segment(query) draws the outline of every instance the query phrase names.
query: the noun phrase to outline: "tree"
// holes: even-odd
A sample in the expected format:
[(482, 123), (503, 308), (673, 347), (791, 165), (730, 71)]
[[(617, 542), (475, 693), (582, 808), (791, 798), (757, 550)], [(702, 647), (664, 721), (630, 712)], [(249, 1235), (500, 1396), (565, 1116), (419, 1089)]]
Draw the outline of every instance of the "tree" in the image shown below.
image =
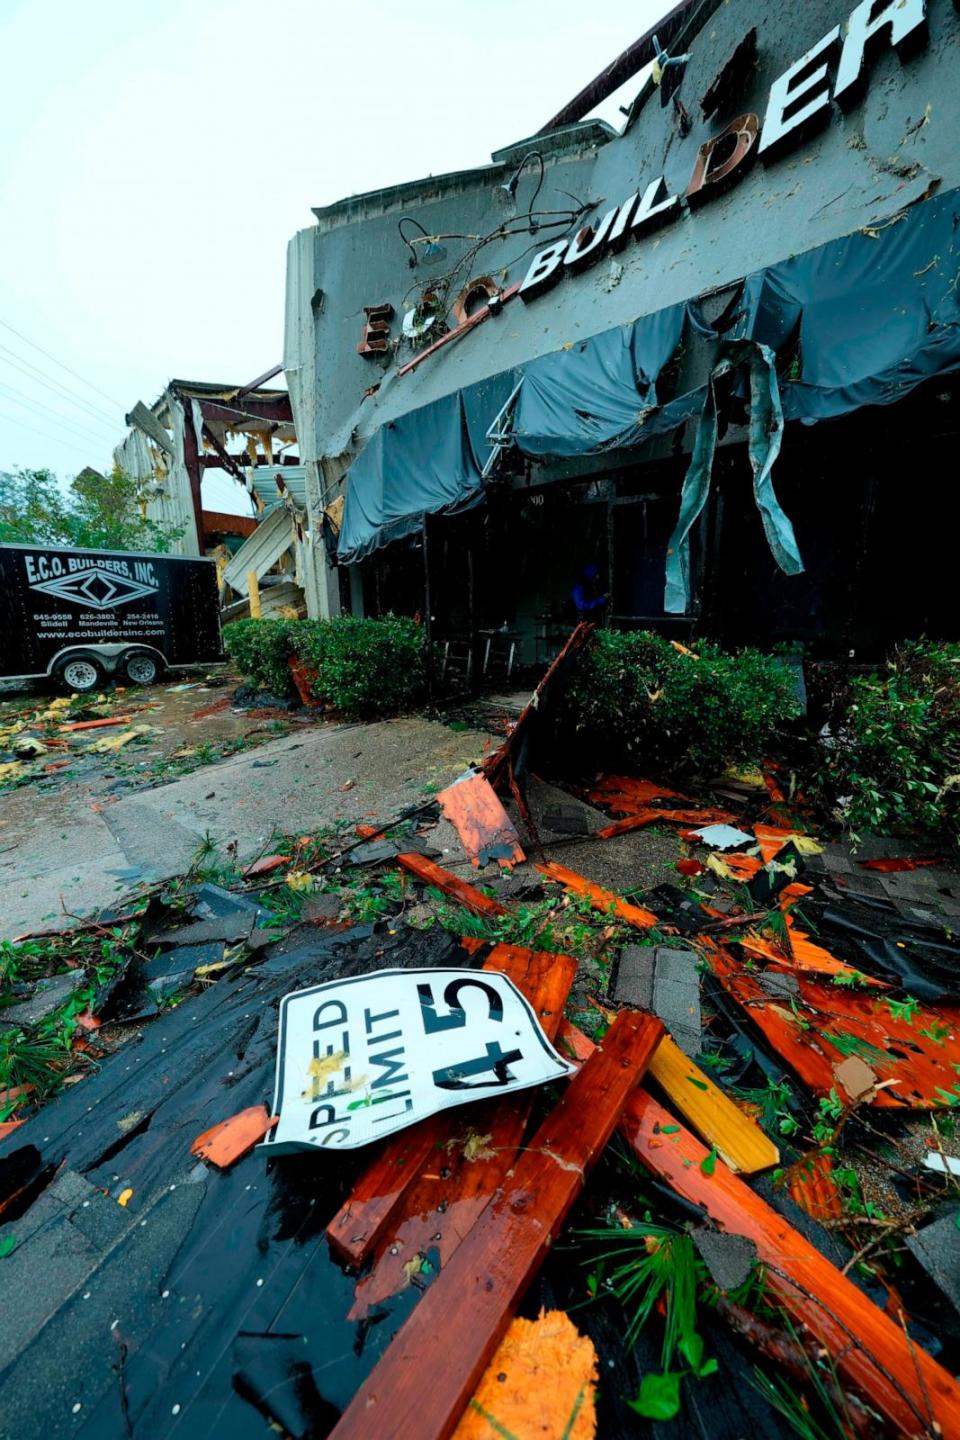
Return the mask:
[(108, 477), (88, 467), (74, 478), (65, 492), (49, 469), (19, 469), (14, 472), (0, 471), (0, 542), (57, 545), (73, 547), (167, 552), (182, 532), (147, 519), (140, 509), (138, 482), (116, 465)]

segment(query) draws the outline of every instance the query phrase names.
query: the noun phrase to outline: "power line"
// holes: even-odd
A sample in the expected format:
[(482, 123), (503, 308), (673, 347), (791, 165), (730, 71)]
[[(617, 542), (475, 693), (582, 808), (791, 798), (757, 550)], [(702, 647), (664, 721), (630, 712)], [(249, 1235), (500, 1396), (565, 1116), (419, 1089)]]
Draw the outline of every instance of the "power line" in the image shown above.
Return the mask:
[(0, 410), (0, 419), (8, 420), (19, 427), (30, 430), (49, 441), (65, 446), (72, 443), (75, 447), (78, 442), (71, 442), (61, 436), (57, 436), (21, 420), (16, 416), (11, 416)]
[(67, 373), (71, 375), (106, 400), (122, 409), (122, 405), (112, 397), (108, 395), (82, 375), (75, 371), (17, 330), (7, 322), (0, 319), (1, 325), (47, 358), (51, 360)]
[(100, 444), (106, 443), (103, 438), (76, 421), (11, 386), (0, 383), (0, 392), (17, 404), (28, 408), (45, 419), (52, 418), (60, 425), (68, 427), (89, 440), (93, 440)]
[(51, 385), (72, 403), (79, 405), (103, 422), (105, 420), (113, 429), (118, 423), (105, 412), (52, 377), (6, 346), (0, 345), (0, 349), (4, 356), (13, 356), (13, 359), (6, 359), (5, 363), (12, 365), (17, 369), (33, 378), (37, 377)]

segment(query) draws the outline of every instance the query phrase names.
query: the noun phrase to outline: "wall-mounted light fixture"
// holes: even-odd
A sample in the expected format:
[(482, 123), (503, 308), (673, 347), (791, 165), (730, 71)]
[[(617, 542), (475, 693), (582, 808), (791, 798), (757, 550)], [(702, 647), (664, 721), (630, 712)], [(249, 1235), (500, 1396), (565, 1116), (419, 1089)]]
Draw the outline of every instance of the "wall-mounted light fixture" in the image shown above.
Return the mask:
[(530, 159), (536, 159), (539, 163), (539, 179), (528, 212), (530, 233), (535, 232), (539, 227), (539, 223), (534, 216), (534, 208), (545, 178), (544, 158), (541, 152), (535, 150), (527, 153), (522, 159), (510, 179), (504, 183), (500, 187), (511, 199), (515, 199), (521, 175), (525, 165)]

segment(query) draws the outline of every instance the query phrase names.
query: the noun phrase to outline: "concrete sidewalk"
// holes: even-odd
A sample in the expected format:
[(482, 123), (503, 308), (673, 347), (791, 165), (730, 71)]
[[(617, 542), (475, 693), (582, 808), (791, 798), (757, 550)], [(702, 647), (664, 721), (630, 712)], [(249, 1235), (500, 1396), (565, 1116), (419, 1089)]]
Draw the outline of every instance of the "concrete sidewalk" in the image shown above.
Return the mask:
[(140, 882), (167, 878), (186, 870), (207, 833), (222, 845), (236, 841), (241, 860), (256, 857), (277, 831), (287, 834), (311, 833), (339, 822), (350, 829), (357, 821), (384, 821), (454, 779), (471, 761), (480, 758), (491, 737), (480, 731), (457, 732), (433, 720), (406, 718), (365, 725), (317, 727), (264, 745), (256, 750), (198, 770), (177, 781), (101, 806), (42, 803), (23, 789), (0, 804), (0, 939), (73, 922), (73, 918), (110, 906)]

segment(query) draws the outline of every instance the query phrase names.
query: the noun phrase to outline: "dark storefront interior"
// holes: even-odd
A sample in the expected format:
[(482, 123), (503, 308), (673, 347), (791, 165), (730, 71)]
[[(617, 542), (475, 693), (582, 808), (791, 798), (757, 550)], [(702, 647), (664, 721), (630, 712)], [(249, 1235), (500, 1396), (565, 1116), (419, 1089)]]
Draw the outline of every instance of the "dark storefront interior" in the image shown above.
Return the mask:
[[(680, 639), (711, 637), (729, 646), (801, 644), (812, 658), (880, 659), (896, 641), (908, 636), (953, 637), (957, 627), (949, 549), (960, 523), (960, 490), (949, 481), (955, 467), (954, 382), (930, 381), (896, 406), (867, 408), (814, 426), (789, 423), (774, 474), (776, 492), (796, 531), (806, 573), (791, 578), (780, 572), (767, 545), (754, 499), (746, 447), (733, 433), (718, 447), (708, 505), (691, 538), (692, 610), (686, 617), (663, 614), (664, 566), (668, 540), (674, 528), (687, 457), (623, 465), (601, 475), (514, 488), (519, 478), (501, 479), (488, 490), (487, 501), (457, 516), (429, 516), (427, 530), (430, 607), (436, 639), (473, 642), (479, 667), (487, 632), (500, 631), (516, 642), (516, 663), (542, 663), (556, 653), (577, 617), (570, 591), (586, 565), (595, 564), (609, 600), (601, 622), (620, 628), (651, 628)], [(361, 565), (365, 613), (426, 614), (423, 533), (382, 549)]]

